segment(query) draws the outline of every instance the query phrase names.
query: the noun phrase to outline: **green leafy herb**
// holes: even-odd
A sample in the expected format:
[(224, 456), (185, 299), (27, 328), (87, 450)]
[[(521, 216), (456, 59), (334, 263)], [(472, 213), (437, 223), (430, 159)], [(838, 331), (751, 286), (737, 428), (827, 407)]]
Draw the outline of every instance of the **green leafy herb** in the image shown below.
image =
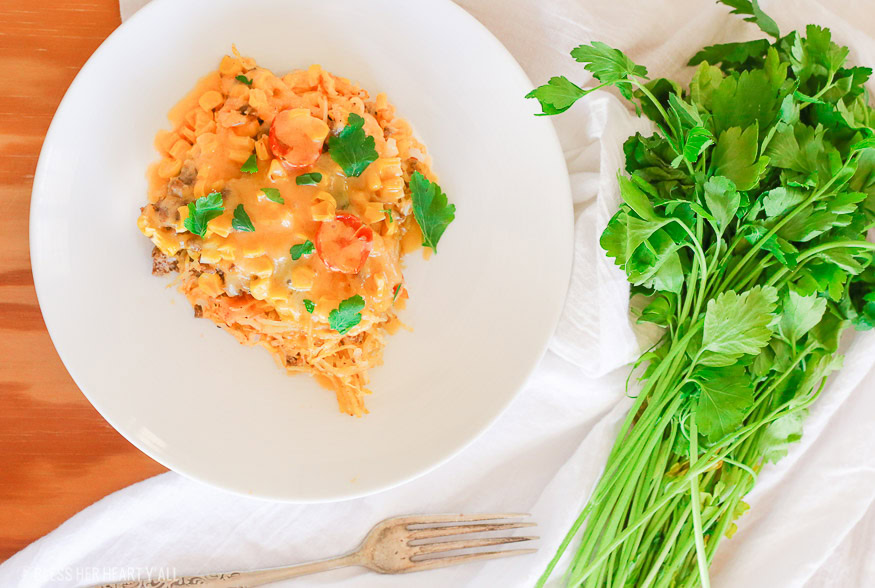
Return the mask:
[(744, 366), (736, 364), (722, 369), (708, 368), (698, 368), (691, 376), (701, 390), (695, 408), (699, 433), (706, 436), (710, 442), (715, 442), (738, 428), (742, 423), (746, 413), (753, 403), (753, 388)]
[(394, 222), (392, 209), (388, 208), (384, 208), (383, 211), (386, 215), (387, 221), (390, 225)]
[(249, 86), (253, 85), (252, 84), (252, 79), (247, 78), (246, 76), (242, 74), (238, 74), (235, 79)]
[(209, 221), (220, 216), (224, 211), (222, 195), (218, 192), (214, 192), (199, 198), (194, 202), (188, 203), (188, 214), (183, 224), (188, 231), (201, 237), (205, 237), (206, 232)]
[(250, 218), (244, 208), (243, 204), (238, 204), (234, 210), (232, 222), (232, 228), (237, 231), (248, 232), (254, 232), (255, 229)]
[(875, 223), (875, 114), (864, 86), (873, 70), (847, 64), (848, 50), (833, 42), (830, 30), (815, 25), (783, 36), (755, 0), (722, 0), (775, 39), (713, 45), (698, 52), (689, 63), (698, 66), (688, 87), (669, 79), (646, 80), (647, 71), (618, 50), (598, 42), (576, 48), (573, 54), (600, 83), (584, 85), (559, 76), (527, 95), (540, 101), (543, 114), (558, 114), (595, 89), (612, 85), (653, 123), (654, 134), (632, 136), (624, 143), (625, 167), (618, 179), (621, 204), (600, 236), (600, 245), (629, 281), (639, 321), (664, 329), (663, 337), (637, 360), (641, 383), (598, 484), (539, 582), (541, 587), (569, 547), (575, 545), (563, 583), (572, 586), (709, 586), (709, 568), (722, 537), (732, 536), (763, 463), (777, 462), (802, 435), (802, 424), (829, 374), (840, 367), (839, 342), (844, 328), (875, 329), (875, 244), (866, 239)]
[(455, 219), (455, 205), (449, 204), (446, 194), (442, 192), (439, 185), (429, 180), (419, 172), (415, 170), (410, 181), (410, 185), (414, 215), (422, 233), (423, 239), (422, 246), (430, 247), (436, 252), (437, 245), (446, 228)]
[(364, 131), (364, 118), (354, 113), (349, 113), (346, 126), (336, 135), (330, 136), (328, 140), (328, 152), (331, 157), (341, 168), (348, 177), (359, 177), (367, 167), (379, 157), (375, 147), (375, 139)]
[(760, 7), (757, 0), (719, 0), (729, 6), (735, 8), (731, 12), (732, 14), (747, 15), (751, 15), (743, 20), (755, 23), (764, 32), (776, 38), (780, 37), (780, 33), (777, 25), (774, 20), (763, 12)]
[(241, 167), (240, 170), (245, 173), (255, 174), (258, 171), (256, 154), (252, 153), (247, 159)]
[(365, 306), (363, 298), (358, 294), (342, 301), (339, 305), (337, 309), (332, 310), (329, 314), (329, 324), (330, 328), (344, 334), (352, 328), (360, 323), (362, 318), (361, 313)]
[(273, 188), (262, 188), (261, 190), (265, 195), (268, 199), (276, 203), (284, 204), (284, 200), (280, 193), (279, 189)]
[(769, 325), (773, 322), (777, 298), (775, 288), (758, 286), (739, 295), (731, 289), (708, 301), (707, 310), (704, 317), (704, 331), (702, 341), (703, 354), (699, 362), (703, 365), (718, 366), (733, 365), (743, 354), (755, 354), (770, 341), (773, 332)]
[(315, 308), (315, 303), (311, 300), (307, 299), (303, 299), (303, 304), (307, 312), (312, 314), (314, 312)]
[(290, 250), (290, 253), (292, 260), (298, 260), (303, 256), (312, 254), (315, 249), (313, 242), (308, 239), (304, 243), (300, 244), (293, 245)]
[(552, 115), (561, 113), (569, 108), (580, 98), (588, 93), (576, 85), (563, 76), (551, 77), (548, 83), (533, 90), (524, 97), (529, 98), (534, 98), (538, 100), (542, 108), (542, 115)]
[(313, 186), (317, 185), (321, 182), (322, 178), (322, 174), (317, 172), (310, 172), (312, 173), (303, 174), (297, 177), (296, 178), (296, 184), (301, 186), (308, 185)]

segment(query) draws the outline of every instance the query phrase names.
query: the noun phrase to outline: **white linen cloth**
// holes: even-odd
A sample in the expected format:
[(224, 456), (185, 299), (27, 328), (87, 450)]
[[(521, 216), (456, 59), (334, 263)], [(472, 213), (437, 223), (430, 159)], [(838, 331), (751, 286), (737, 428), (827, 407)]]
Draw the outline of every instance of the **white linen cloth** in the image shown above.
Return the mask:
[[(379, 576), (355, 568), (293, 580), (287, 585), (368, 587), (531, 586), (583, 505), (599, 474), (629, 403), (624, 396), (625, 364), (638, 354), (643, 334), (634, 332), (628, 319), (626, 280), (597, 247), (598, 236), (618, 203), (615, 174), (622, 161), (621, 142), (634, 131), (647, 129), (614, 94), (602, 92), (588, 97), (554, 121), (567, 157), (577, 214), (574, 272), (565, 312), (547, 355), (507, 412), (489, 431), (450, 463), (413, 482), (375, 496), (332, 504), (308, 505), (276, 504), (232, 495), (170, 473), (131, 486), (96, 503), (0, 566), (0, 587), (72, 586), (151, 575), (190, 574), (283, 565), (328, 557), (353, 548), (376, 521), (401, 513), (529, 511), (539, 523), (540, 551), (534, 555), (444, 569), (411, 576)], [(739, 520), (739, 533), (722, 546), (712, 572), (715, 587), (850, 587), (875, 585), (875, 398), (872, 388), (875, 335), (856, 335), (842, 370), (832, 379), (806, 423), (804, 438), (779, 465), (766, 468), (749, 499), (752, 509)], [(699, 0), (584, 2), (577, 0), (459, 0), (460, 4), (486, 25), (512, 52), (536, 84), (560, 73), (585, 83), (590, 77), (567, 53), (581, 43), (599, 39), (624, 50), (656, 75), (689, 77), (682, 64), (703, 45), (760, 36), (755, 26), (728, 14), (728, 8)], [(865, 0), (832, 1), (790, 0), (761, 3), (785, 31), (813, 22), (831, 27), (837, 40), (851, 47), (851, 59), (859, 65), (875, 65), (875, 8)], [(144, 0), (121, 0), (122, 17), (130, 15)]]

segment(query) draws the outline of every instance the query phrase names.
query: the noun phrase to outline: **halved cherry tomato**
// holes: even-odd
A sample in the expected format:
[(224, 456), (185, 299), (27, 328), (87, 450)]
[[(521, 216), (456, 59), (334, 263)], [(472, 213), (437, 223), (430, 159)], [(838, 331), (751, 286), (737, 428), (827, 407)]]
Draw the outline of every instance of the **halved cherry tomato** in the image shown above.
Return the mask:
[(372, 249), (373, 243), (373, 231), (356, 216), (348, 213), (338, 213), (334, 219), (322, 223), (317, 231), (315, 244), (318, 255), (326, 266), (331, 270), (347, 274), (356, 274), (361, 270)]
[(273, 155), (279, 159), (283, 165), (291, 171), (298, 171), (314, 164), (322, 152), (324, 142), (329, 132), (327, 124), (320, 119), (313, 117), (308, 109), (291, 109), (279, 112), (272, 123), (269, 134), (269, 146)]

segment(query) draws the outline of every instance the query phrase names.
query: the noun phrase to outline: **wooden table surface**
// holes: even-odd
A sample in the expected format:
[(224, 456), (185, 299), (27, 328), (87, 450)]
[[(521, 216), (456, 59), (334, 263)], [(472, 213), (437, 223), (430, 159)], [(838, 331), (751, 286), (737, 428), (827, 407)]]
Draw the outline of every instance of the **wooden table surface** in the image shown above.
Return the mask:
[(55, 110), (71, 81), (92, 52), (120, 23), (118, 0), (1, 0), (0, 5), (0, 453), (0, 562), (6, 559), (93, 502), (118, 489), (163, 471), (163, 467), (138, 451), (108, 425), (83, 396), (64, 368), (45, 328), (37, 302), (30, 266), (28, 239), (29, 206), (34, 173), (43, 139)]

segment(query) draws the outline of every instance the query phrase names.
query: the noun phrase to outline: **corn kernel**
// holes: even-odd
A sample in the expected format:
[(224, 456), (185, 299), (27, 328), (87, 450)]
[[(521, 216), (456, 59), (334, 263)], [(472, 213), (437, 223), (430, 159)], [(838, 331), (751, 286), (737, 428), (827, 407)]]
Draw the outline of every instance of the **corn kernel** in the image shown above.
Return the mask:
[(145, 236), (151, 238), (155, 234), (156, 228), (151, 224), (150, 219), (145, 212), (138, 217), (137, 224), (138, 227)]
[(422, 245), (422, 235), (421, 231), (416, 223), (409, 223), (407, 229), (408, 229), (401, 241), (401, 253), (405, 254), (415, 250)]
[(251, 279), (249, 289), (252, 296), (259, 300), (264, 300), (268, 297), (270, 282), (269, 278), (261, 278), (257, 277)]
[(208, 133), (215, 134), (217, 129), (216, 122), (212, 120), (208, 122), (202, 127), (196, 128), (194, 132), (196, 136), (199, 136)]
[[(254, 119), (248, 119), (248, 121), (242, 124), (233, 127), (232, 130), (236, 135), (249, 137), (253, 137), (257, 133), (260, 128), (258, 121)], [(264, 158), (266, 158), (266, 154)]]
[(265, 140), (266, 136), (262, 136), (255, 144), (255, 148), (257, 159), (264, 160), (268, 159), (268, 149)]
[(268, 278), (274, 273), (274, 266), (272, 260), (267, 256), (263, 256), (257, 258), (245, 260), (245, 264), (240, 265), (252, 274), (260, 278)]
[(394, 202), (402, 198), (404, 194), (404, 184), (403, 179), (399, 177), (400, 178), (392, 178), (383, 180), (381, 189), (378, 192), (379, 199), (384, 202)]
[(225, 211), (222, 215), (210, 221), (207, 226), (207, 234), (214, 234), (225, 239), (231, 232), (232, 228), (232, 213), (229, 211)]
[(191, 144), (186, 141), (182, 139), (177, 140), (169, 151), (170, 156), (180, 160), (184, 159), (186, 155), (191, 147)]
[(187, 219), (189, 215), (189, 209), (187, 205), (183, 205), (185, 206), (180, 206), (177, 210), (179, 218), (176, 228), (177, 232), (182, 232), (187, 230), (184, 223), (185, 219)]
[(282, 307), (289, 307), (289, 291), (280, 284), (272, 282), (268, 292), (268, 298), (278, 309)]
[(204, 111), (211, 111), (221, 105), (224, 101), (222, 94), (214, 90), (209, 90), (200, 96), (198, 103)]
[(279, 160), (273, 159), (270, 163), (268, 173), (269, 178), (280, 178), (285, 176), (285, 171), (283, 167)]
[(182, 247), (180, 239), (174, 230), (167, 228), (156, 230), (151, 238), (156, 247), (164, 254), (170, 256), (176, 255)]
[(179, 135), (184, 138), (191, 143), (194, 143), (197, 138), (197, 136), (194, 130), (188, 127), (184, 127), (179, 130)]
[(336, 299), (324, 297), (320, 297), (316, 304), (313, 314), (327, 321), (330, 312), (338, 307), (340, 301)]
[(224, 243), (219, 245), (217, 249), (223, 260), (230, 261), (232, 262), (236, 260), (236, 256), (237, 250), (236, 246), (230, 243)]
[(208, 296), (212, 297), (216, 297), (224, 292), (222, 279), (218, 274), (212, 273), (203, 273), (198, 278), (198, 288)]
[(160, 162), (157, 172), (160, 178), (169, 179), (179, 174), (183, 163), (180, 159), (166, 158)]
[(315, 277), (315, 271), (311, 268), (305, 265), (299, 265), (291, 271), (291, 287), (299, 291), (309, 291), (313, 285)]
[(258, 112), (267, 112), (270, 108), (266, 93), (261, 88), (255, 88), (249, 91), (249, 97), (248, 101), (250, 106)]
[(320, 201), (311, 205), (311, 214), (314, 221), (325, 221), (333, 219), (337, 210), (333, 203), (325, 201)]
[(362, 175), (367, 191), (375, 192), (380, 189), (382, 185), (379, 168), (373, 166), (369, 166)]
[(238, 59), (233, 58), (227, 55), (222, 58), (219, 67), (219, 73), (225, 76), (235, 76), (242, 72), (242, 67)]
[(163, 154), (167, 154), (178, 138), (178, 134), (177, 133), (164, 130), (160, 130), (156, 136), (155, 145), (158, 150)]
[(387, 179), (401, 177), (402, 175), (402, 171), (400, 158), (396, 157), (388, 157), (384, 158), (380, 158), (376, 163), (379, 164), (378, 168), (381, 179)]
[(216, 264), (221, 261), (221, 257), (217, 249), (217, 245), (215, 241), (211, 239), (205, 239), (200, 252), (199, 260), (201, 264)]
[(198, 111), (197, 109), (192, 109), (187, 111), (183, 119), (186, 124), (189, 128), (194, 128)]
[(206, 195), (206, 179), (199, 178), (195, 183), (193, 189), (193, 193), (196, 198), (202, 197)]
[(244, 258), (250, 259), (259, 258), (266, 254), (266, 250), (263, 243), (248, 243), (244, 246), (241, 246), (240, 249)]
[(369, 202), (365, 207), (362, 215), (365, 222), (369, 224), (376, 223), (386, 218), (386, 214), (384, 211), (384, 204), (379, 202)]

